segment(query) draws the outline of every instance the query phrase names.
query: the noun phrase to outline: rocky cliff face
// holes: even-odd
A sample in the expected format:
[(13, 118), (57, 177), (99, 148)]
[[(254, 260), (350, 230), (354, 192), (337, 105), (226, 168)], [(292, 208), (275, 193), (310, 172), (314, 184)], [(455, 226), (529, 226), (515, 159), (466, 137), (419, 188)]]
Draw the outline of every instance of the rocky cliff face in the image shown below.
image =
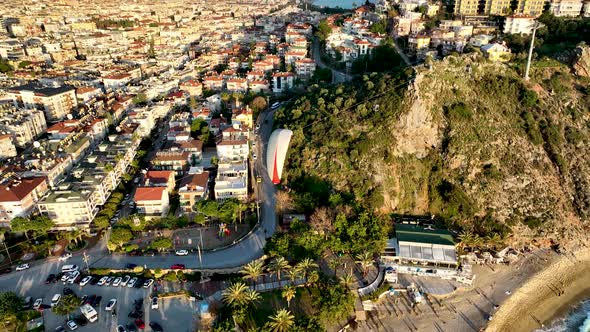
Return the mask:
[(590, 47), (584, 45), (580, 45), (575, 49), (574, 54), (575, 54), (573, 64), (573, 69), (574, 73), (578, 76), (585, 77), (590, 77)]
[[(523, 244), (537, 238), (551, 239), (566, 245), (577, 246), (585, 242), (590, 214), (590, 120), (588, 91), (580, 91), (579, 76), (588, 76), (590, 65), (590, 50), (586, 47), (581, 49), (572, 75), (567, 67), (536, 73), (532, 82), (525, 84), (513, 70), (502, 64), (487, 63), (476, 56), (459, 58), (451, 57), (434, 65), (432, 69), (420, 71), (406, 100), (405, 111), (390, 124), (395, 141), (391, 147), (396, 157), (394, 162), (375, 169), (383, 169), (378, 178), (383, 179), (384, 203), (388, 210), (404, 213), (448, 215), (454, 222), (463, 225), (470, 223), (476, 232), (478, 225), (472, 221), (487, 214), (496, 221), (511, 228), (513, 233), (508, 240), (514, 244)], [(454, 191), (441, 191), (441, 183), (451, 187)], [(462, 199), (469, 203), (456, 203)]]

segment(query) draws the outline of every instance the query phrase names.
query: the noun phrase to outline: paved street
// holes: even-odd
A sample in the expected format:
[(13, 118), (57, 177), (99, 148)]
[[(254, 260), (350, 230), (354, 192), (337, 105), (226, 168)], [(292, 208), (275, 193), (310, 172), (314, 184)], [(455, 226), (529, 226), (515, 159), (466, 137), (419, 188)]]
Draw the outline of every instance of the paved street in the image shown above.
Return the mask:
[(325, 64), (322, 60), (320, 54), (321, 54), (320, 49), (320, 44), (316, 37), (315, 39), (314, 37), (312, 47), (312, 57), (320, 68), (328, 68), (332, 70), (332, 83), (343, 83), (352, 80), (352, 75), (336, 70)]

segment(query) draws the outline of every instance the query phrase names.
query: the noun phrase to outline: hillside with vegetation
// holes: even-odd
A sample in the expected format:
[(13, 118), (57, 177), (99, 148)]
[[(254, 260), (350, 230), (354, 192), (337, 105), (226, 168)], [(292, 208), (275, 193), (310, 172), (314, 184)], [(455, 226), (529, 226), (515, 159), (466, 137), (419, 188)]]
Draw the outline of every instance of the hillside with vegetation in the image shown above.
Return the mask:
[[(541, 60), (534, 65), (531, 82), (524, 82), (517, 66), (489, 62), (478, 52), (460, 57), (453, 56), (432, 64), (431, 69), (419, 68), (416, 73), (408, 72), (394, 76), (383, 74), (365, 74), (354, 85), (329, 87), (311, 86), (309, 92), (275, 114), (276, 126), (288, 128), (294, 131), (283, 183), (289, 189), (279, 193), (278, 210), (304, 212), (312, 216), (312, 227), (325, 231), (327, 241), (322, 242), (322, 246), (355, 253), (367, 247), (378, 252), (388, 225), (388, 214), (434, 215), (439, 222), (456, 231), (464, 245), (498, 247), (508, 244), (519, 246), (544, 239), (545, 245), (554, 242), (567, 246), (578, 246), (585, 238), (590, 211), (590, 162), (588, 145), (590, 138), (590, 88), (588, 79), (575, 74), (569, 66), (551, 60)], [(355, 226), (355, 234), (344, 231)]]

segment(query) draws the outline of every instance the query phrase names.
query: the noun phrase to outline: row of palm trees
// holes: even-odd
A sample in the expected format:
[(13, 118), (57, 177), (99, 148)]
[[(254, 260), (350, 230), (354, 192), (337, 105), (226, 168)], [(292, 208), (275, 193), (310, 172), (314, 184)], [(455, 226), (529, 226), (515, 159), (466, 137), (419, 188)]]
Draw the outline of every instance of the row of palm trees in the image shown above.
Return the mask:
[(319, 278), (319, 275), (317, 271), (318, 265), (313, 259), (309, 258), (304, 259), (292, 267), (285, 258), (281, 256), (277, 256), (271, 260), (270, 264), (265, 268), (264, 263), (261, 259), (248, 263), (240, 272), (245, 280), (249, 280), (253, 282), (254, 289), (259, 278), (265, 274), (265, 271), (269, 273), (275, 274), (279, 283), (279, 288), (281, 285), (281, 277), (283, 273), (287, 273), (292, 283), (302, 278), (304, 279), (306, 284), (310, 281), (316, 282)]
[(463, 249), (468, 248), (482, 248), (491, 249), (500, 246), (505, 242), (501, 235), (497, 233), (493, 233), (489, 235), (483, 237), (477, 234), (470, 231), (465, 231), (460, 234), (458, 238), (460, 242), (459, 242), (458, 246)]

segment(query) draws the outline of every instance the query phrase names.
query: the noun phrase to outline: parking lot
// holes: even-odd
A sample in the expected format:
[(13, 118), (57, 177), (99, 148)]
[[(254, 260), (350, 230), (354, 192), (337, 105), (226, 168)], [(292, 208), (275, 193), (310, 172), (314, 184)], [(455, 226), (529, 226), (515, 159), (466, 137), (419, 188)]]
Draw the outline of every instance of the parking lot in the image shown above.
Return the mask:
[[(148, 289), (144, 288), (135, 288), (92, 285), (88, 284), (82, 288), (79, 284), (70, 284), (64, 285), (61, 281), (57, 282), (33, 288), (28, 292), (20, 293), (24, 296), (31, 296), (33, 301), (38, 298), (43, 298), (43, 304), (49, 305), (54, 294), (63, 294), (64, 287), (70, 287), (78, 297), (95, 295), (102, 296), (102, 302), (94, 307), (98, 313), (98, 320), (85, 326), (79, 326), (77, 331), (116, 331), (117, 325), (127, 326), (129, 324), (133, 325), (134, 319), (127, 316), (134, 309), (134, 300), (144, 299), (143, 307), (145, 327), (145, 331), (150, 331), (149, 322), (156, 322), (166, 331), (194, 331), (193, 318), (194, 306), (191, 302), (184, 298), (159, 299), (159, 309), (151, 309), (150, 296), (153, 286)], [(49, 309), (45, 309), (43, 314), (46, 331), (53, 331), (60, 325), (65, 327), (66, 317), (56, 315)], [(116, 310), (116, 317), (110, 311), (106, 311), (105, 307), (110, 299), (117, 299)], [(81, 316), (80, 310), (76, 310), (72, 315)]]

